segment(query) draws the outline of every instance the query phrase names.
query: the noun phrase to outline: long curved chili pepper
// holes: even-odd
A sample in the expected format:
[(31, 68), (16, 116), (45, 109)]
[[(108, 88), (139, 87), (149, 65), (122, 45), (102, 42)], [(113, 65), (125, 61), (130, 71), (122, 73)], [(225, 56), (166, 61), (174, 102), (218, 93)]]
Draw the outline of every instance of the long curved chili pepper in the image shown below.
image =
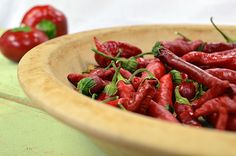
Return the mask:
[(182, 55), (182, 59), (186, 61), (197, 65), (201, 65), (205, 66), (205, 65), (209, 66), (220, 67), (227, 67), (231, 69), (236, 70), (236, 63), (233, 62), (236, 62), (236, 54), (235, 56), (227, 55), (219, 55), (210, 53), (199, 52), (193, 51), (188, 53), (183, 56)]
[(231, 83), (236, 84), (236, 72), (235, 70), (231, 70), (226, 68), (213, 68), (211, 69), (207, 69), (206, 72), (207, 72), (216, 77), (217, 77), (222, 80), (226, 80), (230, 82)]
[(201, 50), (202, 52), (211, 53), (223, 51), (230, 50), (236, 48), (236, 44), (232, 43), (216, 42), (207, 42), (209, 43), (205, 43), (203, 46), (203, 49)]
[[(162, 77), (165, 73), (165, 65), (164, 67), (163, 63), (161, 63), (159, 59), (155, 59), (149, 63), (146, 67), (146, 69), (150, 72), (158, 79)], [(147, 72), (143, 72), (141, 78), (143, 79), (147, 77), (148, 75), (148, 73)]]
[(223, 106), (222, 105), (219, 109), (219, 114), (216, 125), (216, 127), (215, 125), (216, 129), (223, 130), (225, 130), (227, 126), (228, 117), (228, 113), (226, 108)]
[(193, 51), (197, 50), (197, 48), (203, 44), (203, 41), (199, 40), (193, 41), (189, 41), (177, 39), (178, 40), (170, 41), (161, 41), (162, 46), (168, 49), (174, 53), (178, 56), (182, 56), (187, 53)]
[(148, 112), (150, 116), (164, 120), (176, 123), (180, 123), (179, 122), (173, 115), (173, 114), (170, 113), (164, 106), (160, 105), (154, 101), (152, 100), (148, 103), (150, 104), (149, 107)]
[(226, 55), (235, 56), (236, 54), (236, 48), (232, 49), (223, 51), (214, 52), (210, 54), (217, 55)]
[(195, 110), (195, 116), (197, 117), (205, 115), (209, 115), (209, 114), (218, 112), (220, 107), (223, 106), (225, 106), (228, 112), (231, 113), (236, 113), (236, 102), (234, 100), (227, 96), (223, 96), (215, 98), (214, 98), (210, 100), (209, 100), (206, 102), (199, 108)]
[(156, 93), (154, 97), (153, 96), (153, 101), (154, 101), (163, 106), (166, 107), (167, 105), (172, 106), (173, 106), (172, 101), (173, 85), (172, 79), (172, 75), (169, 73), (167, 74), (166, 74), (160, 78), (160, 87), (158, 88)]

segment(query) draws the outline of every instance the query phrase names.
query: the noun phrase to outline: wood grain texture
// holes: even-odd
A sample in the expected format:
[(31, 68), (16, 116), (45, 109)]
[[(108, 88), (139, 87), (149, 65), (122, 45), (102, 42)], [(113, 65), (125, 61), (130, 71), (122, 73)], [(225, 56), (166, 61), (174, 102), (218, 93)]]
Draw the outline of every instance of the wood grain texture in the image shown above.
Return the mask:
[[(80, 94), (73, 90), (66, 78), (67, 74), (71, 72), (80, 72), (85, 69), (87, 64), (94, 63), (93, 54), (90, 50), (93, 45), (92, 38), (95, 36), (102, 40), (115, 40), (126, 41), (139, 47), (144, 51), (149, 51), (157, 40), (169, 40), (175, 38), (174, 32), (177, 31), (182, 33), (192, 39), (202, 39), (205, 41), (222, 41), (222, 37), (210, 26), (202, 25), (148, 25), (144, 26), (137, 26), (112, 28), (90, 31), (61, 37), (47, 42), (31, 50), (21, 61), (19, 66), (18, 75), (23, 89), (33, 102), (53, 116), (61, 120), (67, 124), (81, 130), (94, 139), (96, 143), (106, 150), (108, 154), (117, 155), (183, 155), (236, 155), (236, 134), (234, 133), (201, 128), (195, 128), (171, 123), (132, 113), (119, 110), (100, 103)], [(236, 36), (235, 26), (221, 26), (225, 31), (233, 36)]]

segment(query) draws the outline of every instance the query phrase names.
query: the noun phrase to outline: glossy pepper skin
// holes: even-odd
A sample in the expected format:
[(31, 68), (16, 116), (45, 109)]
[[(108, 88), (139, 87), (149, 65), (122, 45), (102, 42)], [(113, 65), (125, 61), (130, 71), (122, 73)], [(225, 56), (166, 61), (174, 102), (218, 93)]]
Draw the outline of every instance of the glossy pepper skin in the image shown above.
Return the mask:
[[(40, 30), (45, 32), (48, 36), (50, 38), (52, 38), (67, 34), (68, 32), (67, 20), (65, 15), (62, 12), (55, 8), (49, 5), (39, 5), (32, 8), (28, 11), (27, 11), (22, 20), (21, 23), (23, 25), (29, 26)], [(43, 22), (45, 23), (47, 24), (43, 24)]]
[(36, 46), (48, 40), (48, 37), (42, 32), (36, 29), (35, 29), (28, 27), (18, 27), (20, 28), (11, 29), (7, 31), (1, 36), (0, 41), (0, 49), (3, 55), (9, 59), (15, 62), (19, 62), (20, 60), (24, 55), (26, 53), (31, 49)]
[(155, 95), (152, 99), (160, 105), (165, 106), (170, 105), (168, 106), (173, 106), (172, 102), (172, 98), (173, 86), (172, 78), (171, 74), (167, 73), (169, 74), (166, 74), (160, 78), (160, 86), (157, 90), (156, 94)]
[(231, 83), (236, 84), (236, 72), (235, 70), (231, 70), (226, 68), (211, 68), (213, 69), (208, 69), (205, 71), (211, 74), (216, 77), (217, 77), (222, 80), (226, 80), (230, 82)]
[(236, 55), (221, 55), (212, 53), (208, 54), (209, 53), (199, 52), (193, 51), (188, 53), (181, 57), (186, 61), (197, 65), (209, 66), (218, 67), (225, 67), (231, 69), (236, 70)]

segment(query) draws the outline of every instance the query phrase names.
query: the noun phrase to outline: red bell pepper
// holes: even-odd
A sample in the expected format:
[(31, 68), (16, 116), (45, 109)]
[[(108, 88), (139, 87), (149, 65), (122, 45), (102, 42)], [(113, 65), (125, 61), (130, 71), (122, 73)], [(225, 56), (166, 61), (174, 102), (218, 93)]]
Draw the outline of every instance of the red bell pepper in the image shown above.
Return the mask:
[(67, 29), (67, 20), (65, 15), (60, 11), (53, 7), (49, 5), (43, 5), (39, 6), (36, 6), (30, 9), (24, 16), (21, 22), (22, 25), (26, 25), (31, 27), (36, 28), (44, 32), (50, 39), (56, 37), (67, 34), (68, 30)]
[(10, 29), (3, 34), (0, 39), (0, 49), (3, 55), (5, 56), (9, 59), (16, 62), (19, 62), (20, 60), (26, 52), (43, 42), (48, 40), (48, 37), (42, 32), (36, 29), (28, 27), (20, 27), (18, 28)]

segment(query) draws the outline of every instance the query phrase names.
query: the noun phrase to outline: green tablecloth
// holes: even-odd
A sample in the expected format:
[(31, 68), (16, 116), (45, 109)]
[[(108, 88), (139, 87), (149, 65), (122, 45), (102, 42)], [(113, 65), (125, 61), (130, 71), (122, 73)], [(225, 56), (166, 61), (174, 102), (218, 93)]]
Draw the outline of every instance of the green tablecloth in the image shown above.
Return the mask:
[[(0, 98), (0, 156), (86, 156), (93, 155), (100, 156), (105, 155), (97, 146), (92, 143), (90, 139), (85, 136), (78, 131), (71, 128), (63, 124), (41, 111), (33, 108), (22, 105), (13, 101), (7, 100), (3, 98)], [(4, 58), (0, 52), (0, 92), (2, 92), (16, 96), (20, 98), (27, 98), (20, 87), (17, 78), (17, 64), (11, 62)]]

